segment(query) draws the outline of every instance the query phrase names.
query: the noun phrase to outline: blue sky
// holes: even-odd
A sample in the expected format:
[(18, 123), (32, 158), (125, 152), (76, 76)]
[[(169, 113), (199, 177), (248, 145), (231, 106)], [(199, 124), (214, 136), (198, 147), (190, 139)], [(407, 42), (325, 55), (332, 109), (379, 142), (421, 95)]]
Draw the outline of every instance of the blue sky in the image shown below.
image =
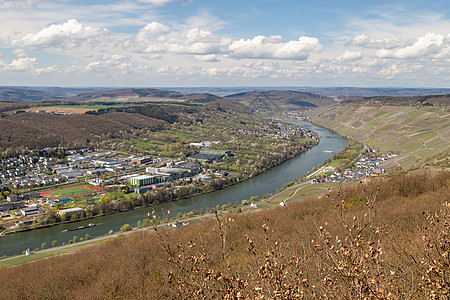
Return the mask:
[(394, 86), (411, 87), (450, 87), (450, 4), (445, 1), (344, 1), (318, 0), (314, 1), (270, 0), (223, 1), (215, 0), (160, 0), (92, 1), (0, 0), (0, 85), (75, 86), (141, 86), (145, 87), (174, 86), (351, 86), (372, 87)]

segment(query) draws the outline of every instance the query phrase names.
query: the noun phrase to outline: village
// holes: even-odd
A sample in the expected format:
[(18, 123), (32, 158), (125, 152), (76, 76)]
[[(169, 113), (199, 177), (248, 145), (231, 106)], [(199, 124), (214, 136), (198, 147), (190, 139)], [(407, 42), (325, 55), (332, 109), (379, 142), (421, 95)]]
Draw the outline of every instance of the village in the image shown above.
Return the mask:
[(297, 125), (278, 122), (271, 122), (267, 125), (262, 127), (259, 131), (255, 131), (243, 129), (235, 129), (235, 133), (246, 134), (266, 139), (272, 138), (273, 139), (288, 139), (292, 137), (297, 136), (314, 139), (318, 139), (317, 134), (312, 131), (308, 130), (303, 127)]
[[(18, 216), (24, 217), (43, 214), (47, 208), (58, 206), (60, 214), (70, 216), (84, 209), (77, 207), (73, 207), (74, 198), (51, 193), (60, 190), (68, 189), (67, 186), (79, 183), (83, 185), (101, 187), (112, 187), (136, 194), (142, 194), (150, 190), (162, 187), (170, 187), (175, 180), (198, 180), (204, 183), (213, 178), (202, 173), (202, 165), (195, 162), (205, 162), (209, 163), (231, 155), (231, 151), (211, 149), (203, 146), (197, 154), (187, 158), (191, 161), (178, 161), (165, 158), (154, 158), (134, 155), (126, 156), (115, 152), (92, 149), (65, 150), (66, 156), (63, 160), (51, 157), (36, 156), (31, 154), (21, 155), (17, 157), (0, 160), (0, 188), (4, 199), (0, 204), (0, 218), (9, 219)], [(93, 188), (92, 192), (82, 194), (86, 198), (90, 198), (95, 201), (101, 200), (101, 188)], [(216, 176), (227, 176), (228, 172), (218, 172)], [(210, 141), (203, 141), (203, 145), (211, 145)], [(30, 223), (34, 220), (27, 220), (25, 224)], [(25, 223), (21, 221), (18, 225)], [(56, 191), (47, 191), (52, 189)]]
[[(326, 173), (333, 172), (332, 174), (312, 179), (311, 182), (312, 184), (316, 183), (337, 182), (359, 180), (367, 177), (381, 175), (385, 173), (385, 169), (379, 166), (391, 158), (397, 156), (394, 152), (390, 152), (386, 154), (365, 156), (361, 157), (355, 162), (353, 167), (335, 171), (335, 168), (328, 166), (324, 166), (309, 176), (319, 176)], [(369, 148), (368, 152), (378, 152), (378, 149), (371, 149)]]

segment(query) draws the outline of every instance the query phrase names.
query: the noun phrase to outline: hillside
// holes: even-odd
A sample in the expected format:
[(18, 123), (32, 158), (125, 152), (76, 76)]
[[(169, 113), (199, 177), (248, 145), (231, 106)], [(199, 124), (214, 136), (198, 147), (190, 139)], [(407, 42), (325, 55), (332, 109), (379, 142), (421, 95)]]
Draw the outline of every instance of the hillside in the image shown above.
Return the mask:
[(49, 93), (45, 91), (36, 90), (27, 88), (11, 87), (0, 87), (0, 101), (21, 102), (49, 101), (53, 101), (58, 100), (62, 97), (57, 96), (52, 93)]
[(133, 88), (129, 89), (119, 89), (85, 93), (75, 96), (66, 98), (65, 101), (74, 102), (148, 102), (190, 102), (205, 103), (220, 99), (220, 97), (211, 94), (203, 93), (184, 94), (177, 92), (165, 90), (142, 88)]
[(40, 114), (30, 112), (17, 114), (0, 119), (0, 148), (18, 147), (39, 148), (58, 146), (61, 144), (73, 145), (78, 144), (84, 144), (100, 140), (120, 133), (137, 129), (144, 129), (153, 130), (162, 129), (166, 122), (134, 113), (113, 112), (100, 115), (82, 114), (62, 115)]
[(180, 99), (183, 95), (183, 94), (176, 92), (159, 90), (155, 89), (113, 89), (115, 90), (110, 90), (95, 92), (85, 93), (75, 96), (66, 98), (65, 100), (71, 102), (79, 102), (102, 101), (148, 101), (152, 99)]
[(337, 103), (330, 98), (321, 96), (314, 94), (292, 91), (286, 91), (272, 90), (270, 91), (257, 91), (240, 93), (227, 96), (226, 97), (240, 102), (254, 109), (264, 111), (296, 110), (301, 109), (309, 109)]
[(274, 86), (254, 87), (250, 86), (248, 87), (181, 87), (163, 88), (161, 89), (177, 91), (185, 94), (192, 93), (210, 93), (221, 96), (225, 96), (240, 93), (255, 91), (280, 90), (286, 91), (287, 90), (315, 94), (327, 97), (337, 97), (344, 100), (347, 96), (348, 99), (358, 99), (366, 97), (383, 96), (403, 97), (412, 96), (441, 95), (450, 93), (450, 89), (440, 88), (371, 88), (349, 87), (301, 87), (291, 86), (287, 87), (279, 86)]
[(297, 89), (300, 91), (307, 92), (324, 96), (333, 97), (337, 97), (344, 100), (347, 96), (348, 99), (357, 98), (374, 97), (379, 96), (402, 97), (408, 97), (446, 94), (450, 93), (450, 89), (438, 89), (416, 88), (369, 88), (347, 87), (327, 87), (323, 88), (307, 87)]
[[(188, 126), (200, 120), (205, 120), (209, 117), (216, 117), (220, 114), (233, 114), (240, 113), (247, 114), (251, 113), (251, 109), (233, 100), (218, 98), (218, 100), (214, 97), (209, 97), (209, 102), (202, 105), (190, 104), (192, 105), (147, 103), (135, 105), (99, 106), (79, 105), (63, 105), (72, 108), (72, 112), (78, 109), (83, 113), (76, 113), (65, 115), (59, 115), (41, 112), (38, 108), (38, 112), (8, 111), (9, 115), (3, 114), (0, 118), (0, 151), (9, 148), (40, 148), (64, 145), (73, 146), (77, 145), (82, 146), (93, 145), (98, 142), (115, 143), (110, 139), (122, 139), (127, 134), (142, 134), (147, 131), (151, 132), (165, 128), (170, 124), (180, 122)], [(25, 104), (13, 103), (0, 103), (0, 109), (8, 110), (29, 107), (30, 103)], [(65, 110), (54, 107), (58, 111)], [(194, 96), (192, 100), (199, 101)], [(129, 137), (124, 139), (130, 141)]]
[(74, 254), (56, 257), (1, 270), (2, 296), (6, 299), (264, 299), (428, 299), (446, 299), (450, 282), (448, 263), (449, 249), (449, 206), (443, 203), (450, 200), (449, 173), (431, 173), (401, 174), (389, 179), (382, 179), (328, 193), (325, 197), (311, 199), (298, 203), (289, 203), (287, 207), (276, 207), (256, 212), (234, 213), (173, 230), (158, 228), (156, 234), (152, 231), (142, 231), (81, 250)]
[(310, 118), (312, 122), (330, 128), (344, 135), (352, 137), (384, 152), (393, 151), (399, 156), (389, 162), (386, 168), (400, 166), (405, 169), (427, 163), (448, 163), (450, 151), (450, 123), (449, 106), (429, 106), (433, 103), (448, 103), (448, 96), (439, 97), (433, 96), (431, 97), (407, 98), (374, 98), (351, 101), (334, 106), (320, 109), (310, 112)]

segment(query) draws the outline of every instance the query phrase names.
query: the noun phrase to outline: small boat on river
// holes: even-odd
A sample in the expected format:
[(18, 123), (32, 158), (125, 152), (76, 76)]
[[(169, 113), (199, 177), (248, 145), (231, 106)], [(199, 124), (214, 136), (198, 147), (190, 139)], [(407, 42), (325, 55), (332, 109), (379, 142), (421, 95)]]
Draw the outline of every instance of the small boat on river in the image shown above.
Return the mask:
[(61, 232), (67, 232), (83, 229), (95, 226), (97, 225), (94, 223), (90, 223), (87, 225), (77, 227), (64, 230)]

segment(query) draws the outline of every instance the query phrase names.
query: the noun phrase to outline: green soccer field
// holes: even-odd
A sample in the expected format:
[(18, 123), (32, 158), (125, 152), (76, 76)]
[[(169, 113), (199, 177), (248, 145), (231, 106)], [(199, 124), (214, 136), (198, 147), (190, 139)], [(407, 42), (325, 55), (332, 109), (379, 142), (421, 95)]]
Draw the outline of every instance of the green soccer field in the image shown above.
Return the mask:
[(68, 189), (51, 191), (51, 193), (56, 194), (54, 195), (59, 195), (63, 196), (77, 194), (91, 192), (93, 192), (93, 190), (88, 188), (82, 187), (78, 187), (76, 188), (72, 188)]

